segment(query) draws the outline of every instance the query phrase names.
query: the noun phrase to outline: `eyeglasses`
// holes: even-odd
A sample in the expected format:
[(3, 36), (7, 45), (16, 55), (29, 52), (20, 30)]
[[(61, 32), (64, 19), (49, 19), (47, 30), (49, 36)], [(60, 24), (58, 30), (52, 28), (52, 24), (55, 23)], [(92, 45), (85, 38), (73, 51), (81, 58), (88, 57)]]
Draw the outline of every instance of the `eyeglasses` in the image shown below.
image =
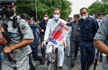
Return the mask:
[(81, 15), (86, 14), (86, 12), (82, 13), (80, 13)]

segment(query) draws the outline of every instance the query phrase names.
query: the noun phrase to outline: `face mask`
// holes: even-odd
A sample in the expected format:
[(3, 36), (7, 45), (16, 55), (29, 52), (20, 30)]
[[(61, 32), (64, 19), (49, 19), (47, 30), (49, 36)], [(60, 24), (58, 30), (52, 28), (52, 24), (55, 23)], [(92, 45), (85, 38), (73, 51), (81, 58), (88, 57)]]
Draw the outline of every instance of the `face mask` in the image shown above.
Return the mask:
[(33, 24), (33, 22), (30, 22), (30, 24)]
[(14, 15), (14, 11), (12, 9), (8, 8), (4, 8), (3, 10), (4, 14), (8, 17), (10, 17)]
[(100, 27), (101, 22), (102, 24), (102, 19), (97, 19), (97, 21)]
[(97, 19), (97, 20), (100, 24), (102, 21), (102, 19)]
[(84, 16), (82, 16), (80, 17), (84, 20), (87, 19), (88, 15)]
[(46, 17), (43, 18), (45, 21), (49, 19)]
[(57, 20), (59, 19), (59, 15), (55, 14), (54, 13), (53, 17), (56, 21)]

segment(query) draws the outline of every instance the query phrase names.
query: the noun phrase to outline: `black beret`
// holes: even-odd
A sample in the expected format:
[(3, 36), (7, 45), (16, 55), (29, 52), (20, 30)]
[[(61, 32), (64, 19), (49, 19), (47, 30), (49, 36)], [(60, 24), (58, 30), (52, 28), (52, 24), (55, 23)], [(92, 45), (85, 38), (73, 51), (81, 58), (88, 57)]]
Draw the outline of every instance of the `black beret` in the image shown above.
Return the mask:
[(0, 2), (1, 5), (5, 4), (15, 6), (16, 4), (16, 0), (1, 0), (1, 4)]
[(29, 20), (32, 18), (28, 15), (25, 15), (25, 17), (28, 21)]

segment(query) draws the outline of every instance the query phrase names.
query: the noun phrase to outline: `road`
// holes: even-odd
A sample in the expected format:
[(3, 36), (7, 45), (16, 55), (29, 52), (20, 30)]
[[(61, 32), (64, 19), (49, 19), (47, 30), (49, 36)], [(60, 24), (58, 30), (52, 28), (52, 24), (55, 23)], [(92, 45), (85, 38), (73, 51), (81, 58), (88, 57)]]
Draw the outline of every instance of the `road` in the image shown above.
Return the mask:
[[(64, 60), (63, 70), (81, 70), (81, 62), (80, 62), (80, 52), (78, 54), (77, 60), (75, 61), (75, 66), (73, 68), (70, 66), (70, 58), (68, 58), (66, 57), (66, 52), (65, 52), (65, 59)], [(48, 63), (46, 62), (45, 65), (41, 65), (39, 64), (39, 61), (33, 61), (33, 63), (36, 69), (36, 70), (47, 70), (47, 64), (46, 63)], [(101, 70), (102, 67), (102, 63), (100, 62), (99, 66), (97, 66), (96, 70)], [(90, 70), (93, 70), (94, 64), (93, 63), (91, 67)], [(40, 54), (40, 49), (39, 49), (39, 55), (42, 55)], [(79, 50), (80, 51), (80, 50)]]

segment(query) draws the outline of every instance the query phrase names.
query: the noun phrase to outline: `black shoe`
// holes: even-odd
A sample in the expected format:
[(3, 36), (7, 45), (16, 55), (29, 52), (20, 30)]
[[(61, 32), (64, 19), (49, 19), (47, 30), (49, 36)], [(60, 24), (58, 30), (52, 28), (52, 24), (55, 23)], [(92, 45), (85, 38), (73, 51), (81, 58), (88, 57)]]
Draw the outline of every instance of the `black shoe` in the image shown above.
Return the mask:
[(68, 59), (70, 56), (67, 56)]
[(48, 59), (47, 63), (48, 67), (50, 63), (51, 63)]
[(75, 63), (74, 65), (74, 60), (71, 60), (71, 66), (74, 67)]
[(61, 67), (59, 67), (59, 70), (63, 70), (63, 68)]
[(74, 67), (74, 62), (71, 62), (71, 66)]
[(100, 58), (99, 61), (102, 62), (102, 58)]
[(87, 67), (86, 70), (89, 70), (90, 68), (91, 67)]
[(45, 60), (42, 60), (41, 58), (40, 63), (42, 65), (46, 64), (45, 63)]

